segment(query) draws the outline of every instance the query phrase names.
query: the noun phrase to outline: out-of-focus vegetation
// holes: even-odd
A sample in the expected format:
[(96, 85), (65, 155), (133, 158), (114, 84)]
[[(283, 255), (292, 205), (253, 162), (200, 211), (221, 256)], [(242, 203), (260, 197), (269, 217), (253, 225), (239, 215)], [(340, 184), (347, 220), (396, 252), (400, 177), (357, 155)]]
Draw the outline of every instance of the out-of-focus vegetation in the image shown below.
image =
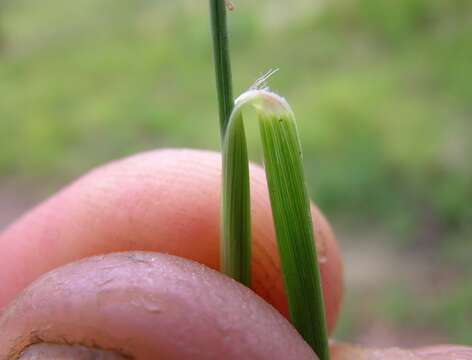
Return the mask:
[[(282, 70), (271, 81), (271, 86), (290, 100), (298, 119), (312, 195), (323, 210), (336, 222), (355, 224), (361, 231), (380, 228), (391, 239), (387, 245), (410, 251), (427, 251), (434, 266), (445, 267), (451, 264), (465, 275), (447, 284), (447, 292), (424, 308), (422, 298), (407, 294), (385, 297), (386, 305), (381, 308), (397, 320), (414, 317), (425, 326), (430, 323), (446, 329), (450, 340), (472, 344), (472, 286), (468, 280), (472, 231), (472, 2), (468, 0), (335, 0), (326, 1), (238, 0), (235, 13), (230, 15), (231, 47), (236, 93), (248, 87), (258, 75), (275, 66)], [(38, 179), (75, 176), (97, 164), (145, 149), (168, 146), (219, 149), (218, 126), (206, 1), (184, 0), (77, 0), (2, 0), (0, 15), (0, 177)], [(356, 327), (355, 311), (351, 311), (340, 331), (349, 335)], [(250, 146), (257, 155), (257, 133), (248, 134)]]

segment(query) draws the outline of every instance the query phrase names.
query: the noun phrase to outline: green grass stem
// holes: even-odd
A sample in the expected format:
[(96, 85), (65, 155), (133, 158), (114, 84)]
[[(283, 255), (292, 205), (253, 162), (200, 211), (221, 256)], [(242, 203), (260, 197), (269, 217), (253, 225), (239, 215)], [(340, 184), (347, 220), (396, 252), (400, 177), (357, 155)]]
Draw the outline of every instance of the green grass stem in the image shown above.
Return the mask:
[(227, 124), (234, 105), (232, 86), (231, 65), (229, 53), (228, 37), (226, 13), (226, 5), (225, 0), (209, 0), (211, 23), (211, 27), (213, 46), (213, 54), (218, 98), (219, 114), (221, 137), (224, 137)]

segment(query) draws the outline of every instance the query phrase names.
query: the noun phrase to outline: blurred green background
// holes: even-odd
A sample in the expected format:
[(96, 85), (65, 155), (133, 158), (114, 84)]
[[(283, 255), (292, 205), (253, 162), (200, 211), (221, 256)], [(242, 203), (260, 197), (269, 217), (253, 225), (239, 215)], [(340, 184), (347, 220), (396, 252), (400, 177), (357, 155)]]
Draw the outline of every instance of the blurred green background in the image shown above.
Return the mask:
[[(340, 240), (346, 265), (346, 299), (335, 337), (375, 345), (420, 345), (432, 342), (456, 342), (472, 345), (472, 271), (470, 267), (472, 224), (472, 2), (468, 0), (333, 0), (327, 1), (235, 0), (236, 11), (229, 16), (235, 93), (241, 92), (270, 67), (280, 67), (270, 86), (289, 100), (298, 118), (311, 194), (332, 222)], [(0, 7), (0, 228), (31, 206), (92, 167), (135, 152), (158, 147), (189, 147), (219, 149), (219, 134), (206, 0), (119, 0), (2, 0)], [(257, 132), (247, 134), (254, 160), (260, 159)]]

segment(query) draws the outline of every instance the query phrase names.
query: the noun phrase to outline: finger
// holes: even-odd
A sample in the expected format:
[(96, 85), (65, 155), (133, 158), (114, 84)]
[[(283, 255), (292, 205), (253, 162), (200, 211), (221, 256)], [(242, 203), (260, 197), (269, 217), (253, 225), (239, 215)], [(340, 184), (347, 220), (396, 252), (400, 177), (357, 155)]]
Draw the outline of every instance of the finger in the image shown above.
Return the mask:
[(416, 354), (422, 357), (422, 359), (435, 360), (449, 359), (466, 360), (472, 360), (472, 347), (468, 347), (455, 345), (442, 345), (438, 346), (434, 346), (422, 348), (415, 350)]
[(413, 350), (396, 348), (376, 349), (370, 348), (366, 348), (344, 344), (337, 344), (331, 347), (331, 352), (333, 360), (472, 360), (472, 348), (468, 347), (448, 345), (442, 346), (437, 346), (426, 348)]
[(91, 352), (103, 350), (115, 358), (154, 359), (229, 359), (301, 359), (314, 360), (313, 352), (287, 320), (249, 289), (221, 274), (195, 262), (168, 255), (145, 252), (129, 252), (89, 258), (51, 271), (28, 288), (13, 304), (8, 307), (0, 320), (0, 359), (16, 358), (25, 350), (35, 356), (43, 349), (29, 346), (38, 343), (57, 345), (48, 347), (47, 351), (67, 351), (73, 355), (78, 348), (56, 347), (62, 344), (76, 344)]
[[(220, 155), (212, 152), (189, 150), (162, 150), (142, 154), (119, 161), (98, 169), (80, 179), (29, 213), (6, 230), (0, 238), (0, 282), (3, 287), (0, 293), (0, 309), (15, 297), (17, 293), (40, 275), (56, 267), (84, 257), (118, 251), (137, 250), (157, 251), (195, 260), (217, 270), (219, 263)], [(251, 166), (252, 218), (253, 251), (252, 262), (252, 289), (286, 316), (287, 306), (283, 289), (264, 171), (258, 166)], [(316, 208), (312, 207), (317, 247), (322, 261), (320, 265), (326, 308), (328, 327), (333, 328), (339, 310), (342, 288), (341, 262), (335, 240), (329, 225)]]

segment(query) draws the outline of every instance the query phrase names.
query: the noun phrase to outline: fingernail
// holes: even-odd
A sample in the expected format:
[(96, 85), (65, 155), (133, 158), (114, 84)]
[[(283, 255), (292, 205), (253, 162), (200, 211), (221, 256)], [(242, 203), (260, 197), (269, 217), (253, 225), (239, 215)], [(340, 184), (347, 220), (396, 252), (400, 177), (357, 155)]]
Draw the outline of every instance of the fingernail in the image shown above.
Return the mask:
[(415, 353), (429, 360), (442, 360), (447, 359), (468, 360), (472, 360), (472, 347), (459, 346), (447, 345), (442, 346), (435, 346), (416, 350)]
[(83, 346), (66, 345), (42, 343), (40, 344), (35, 344), (31, 345), (22, 352), (18, 358), (18, 360), (44, 360), (48, 359), (63, 360), (124, 360), (129, 358), (114, 352), (96, 349)]

